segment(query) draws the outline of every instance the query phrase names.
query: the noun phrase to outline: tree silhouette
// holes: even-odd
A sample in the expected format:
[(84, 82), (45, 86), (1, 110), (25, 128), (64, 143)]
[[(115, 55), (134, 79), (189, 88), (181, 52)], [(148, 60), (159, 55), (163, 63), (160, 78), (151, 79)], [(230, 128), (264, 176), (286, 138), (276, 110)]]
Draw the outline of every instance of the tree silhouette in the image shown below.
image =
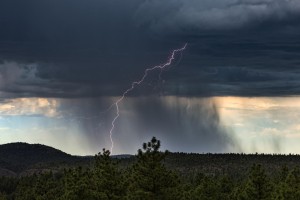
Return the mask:
[(265, 172), (264, 168), (259, 164), (256, 164), (252, 166), (246, 185), (243, 195), (243, 198), (240, 199), (255, 200), (266, 200), (270, 199), (271, 200), (272, 186), (270, 181), (268, 177)]
[(297, 167), (289, 173), (284, 181), (279, 184), (278, 191), (276, 197), (277, 200), (282, 200), (287, 199), (292, 200), (296, 200), (300, 199), (300, 169)]
[(0, 192), (0, 200), (6, 200), (6, 196)]
[(124, 182), (124, 177), (121, 172), (116, 165), (116, 162), (112, 161), (111, 157), (110, 156), (110, 151), (108, 150), (103, 149), (103, 152), (95, 156), (95, 163), (93, 177), (96, 184), (96, 189), (101, 197), (104, 197), (111, 200), (116, 200), (124, 198), (126, 190), (126, 188)]
[(128, 195), (129, 199), (162, 200), (171, 198), (170, 196), (174, 190), (173, 190), (178, 184), (178, 178), (175, 173), (168, 169), (164, 166), (163, 161), (167, 153), (168, 152), (160, 152), (160, 141), (153, 137), (150, 142), (143, 144), (143, 149), (138, 149), (137, 162), (133, 167), (131, 175), (131, 182)]

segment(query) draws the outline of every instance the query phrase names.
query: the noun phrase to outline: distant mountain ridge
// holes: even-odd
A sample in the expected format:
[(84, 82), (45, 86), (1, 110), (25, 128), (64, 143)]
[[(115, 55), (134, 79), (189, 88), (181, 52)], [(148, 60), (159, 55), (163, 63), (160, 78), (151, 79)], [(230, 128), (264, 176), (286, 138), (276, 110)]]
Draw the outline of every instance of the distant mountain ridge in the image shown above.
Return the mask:
[(87, 157), (73, 156), (62, 151), (45, 145), (39, 144), (32, 144), (17, 142), (19, 143), (11, 143), (0, 145), (0, 174), (8, 174), (12, 175), (13, 173), (18, 174), (25, 170), (40, 169), (51, 167), (56, 167), (59, 165), (69, 165), (69, 164), (73, 165), (77, 163), (86, 163), (90, 161), (92, 157), (91, 156)]
[[(199, 172), (207, 174), (221, 174), (225, 172), (228, 174), (246, 174), (253, 164), (261, 164), (265, 167), (266, 171), (272, 173), (283, 166), (287, 166), (291, 168), (300, 166), (300, 155), (288, 154), (290, 155), (272, 154), (261, 154), (225, 153), (217, 154), (208, 153), (204, 154), (194, 153), (175, 153), (169, 152), (165, 158), (164, 163), (168, 168), (173, 169), (186, 175), (196, 172)], [(39, 144), (15, 143), (11, 143), (9, 144), (0, 145), (0, 176), (23, 176), (42, 173), (46, 171), (61, 172), (65, 168), (75, 167), (79, 166), (84, 167), (92, 167), (94, 160), (94, 156), (73, 156), (62, 151), (45, 145)], [(125, 168), (131, 165), (136, 161), (136, 157), (131, 155), (125, 154), (121, 155), (113, 155), (112, 158), (116, 160), (119, 166)]]

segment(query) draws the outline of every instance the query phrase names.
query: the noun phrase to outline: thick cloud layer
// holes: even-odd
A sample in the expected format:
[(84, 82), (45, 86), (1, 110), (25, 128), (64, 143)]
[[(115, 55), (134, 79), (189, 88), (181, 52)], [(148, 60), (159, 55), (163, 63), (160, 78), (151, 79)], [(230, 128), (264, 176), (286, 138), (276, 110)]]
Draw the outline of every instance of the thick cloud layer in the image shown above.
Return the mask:
[[(114, 132), (118, 152), (129, 151), (129, 147), (142, 142), (154, 135), (168, 142), (167, 147), (172, 150), (195, 151), (240, 151), (233, 133), (226, 132), (220, 121), (217, 106), (213, 101), (197, 97), (228, 96), (287, 96), (300, 94), (300, 38), (300, 4), (298, 0), (163, 0), (47, 0), (11, 0), (0, 2), (0, 97), (3, 115), (23, 115), (21, 110), (30, 115), (40, 115), (60, 121), (60, 125), (75, 125), (72, 131), (84, 133), (89, 144), (98, 148), (100, 144), (110, 144), (107, 135), (114, 113), (113, 109), (105, 116), (99, 114), (129, 87), (132, 81), (138, 80), (144, 73), (145, 68), (163, 63), (167, 60), (172, 49), (179, 48), (188, 43), (187, 49), (181, 54), (176, 55), (173, 65), (162, 73), (159, 80), (159, 72), (150, 73), (144, 84), (128, 95), (134, 97), (120, 106), (123, 112)], [(32, 103), (30, 97), (36, 97)], [(140, 136), (131, 140), (134, 135)], [(15, 106), (12, 110), (8, 105)]]
[[(176, 0), (160, 1), (156, 0), (140, 1), (102, 0), (72, 1), (66, 0), (42, 1), (32, 0), (26, 1), (15, 0), (0, 2), (0, 49), (1, 69), (12, 64), (18, 66), (19, 70), (8, 73), (15, 79), (6, 80), (2, 79), (1, 89), (5, 96), (37, 96), (70, 97), (119, 95), (133, 81), (140, 77), (146, 67), (162, 63), (166, 60), (171, 49), (180, 47), (186, 42), (190, 43), (179, 65), (164, 74), (164, 93), (170, 95), (193, 96), (233, 95), (254, 96), (292, 95), (299, 94), (299, 36), (300, 30), (299, 17), (300, 5), (297, 0), (222, 0), (186, 1)], [(32, 71), (30, 77), (24, 77), (28, 70)], [(5, 70), (0, 70), (1, 76), (5, 76)]]
[(253, 26), (258, 25), (272, 21), (278, 22), (288, 20), (293, 17), (299, 16), (300, 4), (298, 0), (204, 0), (200, 1), (194, 0), (189, 1), (175, 0), (176, 1), (169, 0), (165, 1), (153, 0), (151, 1), (145, 1), (139, 8), (137, 15), (140, 21), (140, 24), (146, 24), (159, 33), (178, 32), (182, 34), (186, 34), (186, 31), (221, 30), (228, 30), (242, 28), (250, 25)]

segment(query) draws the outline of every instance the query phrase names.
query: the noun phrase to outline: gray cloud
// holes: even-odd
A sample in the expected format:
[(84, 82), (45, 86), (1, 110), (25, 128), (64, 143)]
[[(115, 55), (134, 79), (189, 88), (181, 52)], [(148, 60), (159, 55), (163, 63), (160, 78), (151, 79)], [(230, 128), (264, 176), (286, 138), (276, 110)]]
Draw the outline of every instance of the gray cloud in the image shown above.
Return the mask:
[(235, 29), (251, 25), (258, 25), (270, 21), (282, 21), (298, 15), (300, 10), (300, 3), (296, 0), (248, 0), (208, 0), (198, 1), (194, 0), (190, 1), (172, 0), (167, 1), (151, 0), (141, 4), (137, 13), (140, 24), (146, 24), (152, 29), (159, 33), (179, 32), (184, 35), (188, 29), (188, 31), (199, 30), (226, 30)]
[[(206, 0), (198, 1), (168, 0), (164, 1), (152, 0), (98, 0), (54, 0), (50, 1), (30, 0), (0, 1), (0, 101), (21, 97), (55, 97), (63, 102), (58, 109), (67, 123), (68, 118), (72, 119), (83, 133), (89, 136), (89, 144), (96, 146), (110, 143), (106, 134), (113, 116), (113, 111), (104, 116), (98, 114), (117, 96), (130, 86), (131, 82), (140, 78), (146, 67), (157, 65), (166, 61), (172, 48), (181, 48), (188, 41), (188, 47), (182, 57), (178, 54), (173, 66), (162, 74), (162, 80), (158, 82), (158, 72), (153, 72), (140, 87), (128, 96), (144, 98), (133, 98), (121, 106), (124, 117), (120, 118), (116, 132), (116, 139), (120, 149), (130, 149), (127, 136), (139, 135), (131, 144), (140, 144), (154, 135), (166, 142), (169, 149), (176, 149), (171, 145), (180, 146), (179, 150), (192, 151), (225, 151), (229, 149), (240, 149), (235, 145), (235, 138), (225, 131), (219, 121), (216, 105), (212, 102), (203, 100), (188, 109), (188, 103), (194, 97), (225, 96), (284, 96), (300, 94), (299, 70), (300, 58), (299, 38), (300, 30), (299, 16), (300, 6), (298, 0)], [(162, 95), (154, 99), (153, 95)]]
[[(299, 93), (297, 77), (299, 73), (298, 67), (300, 63), (299, 56), (300, 52), (298, 36), (300, 32), (298, 11), (300, 7), (297, 0), (249, 0), (161, 1), (154, 0), (148, 1), (96, 1), (88, 0), (84, 4), (80, 1), (42, 1), (30, 0), (25, 3), (19, 0), (1, 2), (0, 23), (2, 30), (0, 34), (0, 59), (3, 63), (0, 73), (6, 80), (2, 80), (1, 90), (4, 96), (87, 97), (114, 96), (122, 93), (131, 83), (142, 75), (145, 68), (165, 62), (171, 48), (179, 48), (186, 42), (190, 43), (179, 64), (163, 74), (164, 84), (160, 88), (164, 91), (154, 91), (166, 95), (196, 96), (233, 95), (254, 96), (271, 95), (293, 95)], [(139, 95), (154, 94), (152, 86), (157, 84), (157, 74), (153, 73), (151, 77), (141, 89), (130, 95)], [(16, 67), (10, 67), (8, 76), (3, 67), (9, 63), (16, 63), (24, 74), (25, 66), (35, 66), (30, 76), (26, 78), (20, 75)], [(8, 80), (10, 76), (16, 79)]]

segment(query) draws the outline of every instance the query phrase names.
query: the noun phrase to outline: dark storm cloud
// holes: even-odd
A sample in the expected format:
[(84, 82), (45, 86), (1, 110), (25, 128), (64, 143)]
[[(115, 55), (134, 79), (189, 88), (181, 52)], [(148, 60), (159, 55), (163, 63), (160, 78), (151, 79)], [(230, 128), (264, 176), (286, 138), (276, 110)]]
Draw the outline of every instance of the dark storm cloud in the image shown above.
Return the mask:
[(283, 21), (288, 20), (299, 13), (300, 6), (298, 0), (211, 0), (206, 0), (198, 1), (194, 0), (186, 1), (177, 0), (173, 1), (165, 1), (154, 0), (150, 1), (146, 1), (141, 4), (137, 13), (140, 18), (140, 23), (149, 25), (152, 29), (161, 33), (172, 31), (176, 31), (185, 34), (186, 30), (193, 30), (197, 31), (210, 30), (226, 30), (235, 29), (243, 27), (272, 22), (273, 21)]
[[(172, 48), (179, 48), (186, 42), (190, 43), (180, 64), (162, 75), (165, 83), (160, 86), (160, 93), (170, 95), (195, 96), (228, 95), (257, 96), (290, 95), (299, 94), (299, 81), (300, 27), (300, 2), (296, 0), (215, 0), (192, 1), (172, 0), (165, 1), (153, 0), (132, 0), (128, 1), (114, 0), (110, 1), (102, 0), (73, 1), (69, 0), (40, 1), (36, 0), (13, 0), (0, 2), (0, 51), (1, 85), (2, 97), (27, 96), (68, 97), (105, 96), (118, 95), (134, 80), (140, 77), (146, 67), (164, 62)], [(153, 93), (153, 89), (156, 79), (148, 80), (146, 85), (133, 95)], [(10, 71), (8, 78), (4, 69), (8, 69), (10, 65), (14, 65), (14, 71)]]
[[(166, 148), (177, 151), (211, 151), (215, 152), (240, 151), (233, 133), (229, 133), (220, 123), (218, 111), (214, 102), (197, 97), (232, 95), (241, 96), (279, 96), (300, 94), (300, 38), (300, 4), (298, 0), (163, 0), (25, 0), (0, 1), (0, 101), (4, 102), (17, 97), (58, 97), (60, 103), (57, 109), (61, 120), (65, 120), (67, 126), (75, 126), (85, 135), (91, 146), (105, 145), (110, 144), (108, 133), (111, 127), (111, 121), (114, 117), (115, 107), (107, 113), (102, 113), (115, 99), (111, 96), (119, 96), (133, 82), (142, 76), (145, 68), (165, 62), (169, 56), (170, 51), (175, 48), (181, 48), (187, 41), (188, 47), (182, 55), (177, 55), (173, 67), (163, 72), (162, 81), (158, 81), (159, 72), (154, 72), (130, 96), (148, 96), (143, 98), (126, 98), (120, 107), (121, 111), (113, 136), (116, 144), (116, 152), (131, 152), (140, 146), (133, 146), (148, 140), (154, 135), (166, 142)], [(153, 94), (162, 96), (153, 98)]]

